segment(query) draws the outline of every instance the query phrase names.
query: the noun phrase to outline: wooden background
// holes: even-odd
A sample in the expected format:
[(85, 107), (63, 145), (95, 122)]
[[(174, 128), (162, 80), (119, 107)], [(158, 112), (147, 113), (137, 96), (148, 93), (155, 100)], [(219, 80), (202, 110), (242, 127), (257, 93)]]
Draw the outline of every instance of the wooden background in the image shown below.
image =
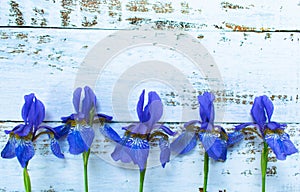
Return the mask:
[[(269, 1), (254, 0), (246, 1), (210, 1), (206, 0), (192, 1), (160, 1), (144, 0), (140, 1), (96, 0), (42, 0), (38, 1), (4, 0), (0, 2), (0, 70), (1, 74), (0, 89), (0, 148), (4, 148), (7, 138), (3, 131), (12, 128), (22, 120), (20, 112), (23, 102), (23, 95), (33, 92), (43, 101), (46, 107), (46, 122), (54, 126), (59, 124), (60, 117), (74, 112), (71, 101), (72, 92), (77, 85), (89, 82), (89, 75), (95, 77), (93, 86), (97, 95), (101, 112), (114, 116), (113, 127), (121, 133), (121, 127), (137, 120), (135, 105), (142, 89), (158, 91), (164, 103), (164, 116), (161, 121), (166, 123), (175, 130), (180, 130), (183, 122), (199, 118), (196, 96), (206, 90), (213, 91), (216, 95), (216, 122), (229, 130), (237, 123), (250, 121), (249, 111), (255, 96), (265, 94), (271, 97), (275, 105), (274, 120), (288, 124), (287, 130), (298, 149), (300, 144), (299, 120), (300, 52), (300, 1), (296, 0), (285, 1), (281, 0)], [(128, 34), (125, 41), (133, 42), (137, 35), (146, 34), (145, 27), (153, 34), (167, 34), (175, 30), (195, 43), (188, 42), (185, 50), (200, 43), (214, 60), (214, 65), (204, 73), (189, 59), (191, 53), (180, 53), (173, 49), (166, 49), (149, 44), (123, 49), (106, 62), (104, 70), (96, 73), (92, 71), (86, 76), (81, 76), (83, 63), (98, 42), (117, 42), (122, 31)], [(228, 151), (228, 160), (224, 163), (210, 161), (209, 190), (211, 192), (220, 190), (233, 191), (260, 191), (260, 158), (261, 140), (250, 135), (245, 140)], [(33, 191), (83, 191), (81, 156), (74, 156), (67, 153), (67, 145), (63, 141), (63, 149), (66, 155), (66, 160), (56, 159), (49, 151), (46, 138), (41, 138), (36, 144), (37, 151), (29, 166)], [(158, 165), (157, 149), (153, 149), (145, 182), (145, 192), (156, 191), (197, 191), (202, 184), (203, 150), (200, 144), (197, 149), (185, 156), (179, 157), (174, 155), (171, 162), (163, 169)], [(90, 191), (138, 191), (138, 171), (118, 162), (113, 162), (110, 157), (114, 144), (106, 140), (98, 132), (93, 147), (89, 166), (90, 174)], [(276, 161), (272, 153), (268, 168), (267, 191), (283, 192), (300, 191), (299, 176), (300, 172), (299, 154), (292, 155), (285, 161)], [(0, 159), (0, 191), (23, 191), (22, 170), (16, 159), (10, 160)], [(165, 75), (161, 81), (157, 63), (152, 69), (134, 65), (148, 60), (165, 62), (171, 67), (161, 69)], [(179, 77), (173, 74), (174, 69), (181, 71), (183, 75)], [(174, 34), (174, 44), (183, 42)], [(103, 62), (100, 52), (98, 56), (99, 63)], [(128, 74), (126, 69), (133, 69)]]

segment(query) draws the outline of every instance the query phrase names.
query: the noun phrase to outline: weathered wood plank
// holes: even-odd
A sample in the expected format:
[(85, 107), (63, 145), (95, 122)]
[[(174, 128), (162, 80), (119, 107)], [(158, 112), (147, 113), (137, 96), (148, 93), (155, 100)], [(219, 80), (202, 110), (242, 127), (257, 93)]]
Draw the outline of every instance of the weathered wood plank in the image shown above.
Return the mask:
[[(99, 100), (101, 111), (114, 116), (116, 121), (128, 121), (137, 120), (135, 106), (142, 89), (155, 90), (160, 94), (165, 106), (165, 115), (162, 121), (186, 121), (199, 118), (197, 110), (198, 106), (196, 96), (207, 89), (216, 93), (217, 122), (244, 122), (250, 120), (249, 112), (254, 97), (263, 94), (270, 96), (274, 100), (275, 108), (274, 119), (283, 122), (299, 122), (299, 106), (300, 69), (298, 64), (300, 59), (299, 50), (299, 33), (234, 33), (212, 32), (182, 32), (171, 35), (169, 31), (161, 30), (149, 32), (160, 36), (145, 36), (143, 29), (131, 31), (118, 31), (38, 29), (2, 29), (0, 33), (1, 43), (0, 47), (1, 79), (0, 83), (1, 121), (21, 120), (20, 110), (23, 103), (23, 95), (33, 92), (45, 103), (47, 111), (46, 121), (58, 121), (60, 117), (72, 113), (73, 109), (71, 101), (72, 93), (78, 79), (83, 83), (91, 77), (95, 77), (95, 91)], [(88, 71), (88, 77), (79, 75), (82, 70), (82, 63), (96, 44), (103, 48), (110, 48), (107, 52), (98, 54), (94, 61), (98, 71)], [(210, 66), (204, 63), (195, 63), (196, 56), (205, 57), (200, 50), (198, 56), (191, 53), (193, 47), (201, 43), (207, 50), (207, 54), (212, 56), (214, 63)], [(113, 52), (123, 45), (128, 46), (118, 52)], [(172, 40), (162, 42), (165, 34)], [(133, 48), (128, 45), (135, 42), (141, 43)], [(166, 46), (156, 45), (159, 41)], [(106, 65), (99, 71), (104, 61)], [(123, 37), (125, 44), (120, 44)], [(157, 61), (151, 64), (146, 61)], [(184, 44), (187, 39), (189, 43)]]
[(95, 0), (91, 1), (81, 0), (64, 0), (58, 1), (52, 0), (34, 1), (9, 0), (1, 2), (0, 10), (1, 14), (0, 21), (0, 25), (5, 26), (29, 26), (48, 27), (103, 28), (122, 29), (146, 23), (154, 24), (158, 28), (176, 28), (178, 27), (190, 30), (198, 29), (207, 30), (251, 31), (299, 30), (300, 26), (299, 22), (300, 18), (299, 5), (299, 0), (286, 1), (278, 0), (272, 2), (255, 0), (247, 1), (238, 0), (234, 1), (215, 0), (213, 1), (168, 1), (160, 2), (153, 0), (140, 0), (136, 1), (128, 0), (124, 1), (114, 0)]
[[(260, 164), (261, 140), (254, 135), (250, 133), (243, 142), (229, 149), (228, 154), (228, 160), (224, 163), (220, 162), (210, 161), (209, 185), (209, 191), (225, 190), (231, 192), (246, 191), (244, 192), (260, 191)], [(68, 147), (66, 142), (62, 142), (64, 152), (66, 156), (65, 160), (58, 159), (53, 156), (49, 150), (46, 137), (36, 141), (36, 154), (29, 164), (29, 171), (32, 182), (33, 191), (82, 191), (83, 187), (82, 176), (82, 163), (81, 156), (74, 156), (67, 153)], [(154, 147), (150, 156), (145, 183), (145, 192), (156, 191), (197, 191), (202, 184), (203, 168), (203, 150), (200, 143), (195, 150), (187, 155), (183, 156), (177, 156), (173, 154), (171, 161), (163, 170), (158, 162), (158, 149)], [(96, 136), (92, 148), (92, 152), (89, 164), (89, 171), (90, 191), (117, 191), (137, 191), (138, 185), (138, 171), (135, 166), (122, 164), (111, 159), (110, 155), (114, 148), (114, 144), (107, 140), (96, 129)], [(267, 187), (268, 191), (280, 192), (284, 191), (295, 192), (300, 190), (299, 179), (299, 153), (288, 157), (286, 161), (277, 161), (271, 153), (268, 166)], [(0, 158), (0, 190), (5, 191), (23, 191), (22, 169), (16, 159), (10, 160)], [(299, 124), (289, 124), (286, 131), (290, 134), (292, 140), (298, 149), (300, 144), (300, 139)], [(11, 129), (16, 123), (1, 124), (0, 131), (2, 134), (4, 129)], [(0, 148), (2, 149), (7, 141), (7, 137), (1, 134), (0, 141)], [(175, 130), (181, 129), (182, 124), (167, 124)], [(124, 124), (112, 124), (111, 126), (120, 132), (121, 128)], [(228, 130), (232, 128), (233, 124), (221, 124)], [(52, 175), (49, 177), (45, 175)]]
[[(46, 104), (46, 121), (59, 121), (59, 118), (73, 112), (71, 100), (72, 92), (75, 86), (91, 82), (98, 97), (101, 112), (114, 116), (114, 120), (122, 123), (115, 123), (111, 125), (121, 133), (121, 127), (127, 122), (137, 120), (135, 106), (139, 95), (142, 89), (155, 90), (160, 94), (165, 106), (162, 122), (183, 122), (193, 119), (198, 119), (198, 106), (196, 96), (206, 90), (212, 90), (216, 95), (216, 121), (225, 122), (224, 127), (228, 130), (234, 126), (229, 122), (243, 122), (250, 121), (249, 111), (254, 97), (263, 94), (270, 96), (275, 104), (274, 120), (289, 123), (287, 131), (298, 149), (300, 144), (299, 125), (299, 95), (300, 79), (299, 52), (300, 8), (298, 0), (265, 2), (257, 0), (245, 1), (167, 1), (161, 2), (150, 0), (135, 1), (101, 0), (90, 1), (80, 0), (54, 0), (32, 1), (10, 0), (0, 2), (0, 88), (1, 92), (0, 97), (0, 149), (4, 148), (7, 138), (3, 131), (14, 127), (21, 119), (20, 111), (23, 103), (23, 95), (33, 92)], [(209, 191), (260, 191), (260, 158), (261, 140), (249, 134), (245, 141), (229, 150), (226, 163), (210, 162)], [(37, 153), (30, 163), (29, 168), (34, 191), (83, 191), (81, 156), (73, 156), (67, 153), (67, 142), (62, 142), (66, 160), (56, 159), (49, 151), (46, 138), (40, 138), (36, 145)], [(197, 191), (202, 183), (203, 151), (200, 143), (196, 150), (183, 157), (173, 155), (171, 163), (163, 170), (158, 163), (158, 149), (154, 148), (150, 156), (144, 192), (157, 191)], [(127, 165), (112, 161), (110, 157), (114, 144), (106, 140), (96, 130), (97, 136), (93, 145), (89, 168), (91, 191), (136, 191), (138, 184), (138, 171)], [(299, 178), (299, 154), (292, 155), (285, 161), (276, 161), (272, 153), (268, 167), (267, 191), (300, 191)], [(22, 171), (16, 159), (8, 160), (0, 158), (0, 191), (23, 191)], [(85, 63), (88, 59), (96, 66), (85, 71)], [(174, 130), (180, 130), (182, 123), (170, 123)], [(205, 55), (212, 56), (214, 62), (205, 59)], [(166, 29), (180, 29), (176, 33)], [(207, 51), (200, 48), (199, 43), (205, 47)], [(149, 31), (149, 26), (157, 31)]]

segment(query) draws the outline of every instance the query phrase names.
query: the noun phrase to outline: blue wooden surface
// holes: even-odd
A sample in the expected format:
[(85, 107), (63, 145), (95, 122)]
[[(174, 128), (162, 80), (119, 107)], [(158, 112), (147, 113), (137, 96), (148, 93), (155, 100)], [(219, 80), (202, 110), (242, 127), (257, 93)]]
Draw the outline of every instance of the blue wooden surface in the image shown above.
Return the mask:
[[(98, 98), (99, 110), (115, 117), (115, 122), (111, 125), (120, 132), (122, 126), (137, 120), (135, 105), (142, 89), (155, 90), (160, 94), (164, 104), (164, 115), (161, 121), (169, 123), (176, 130), (181, 130), (182, 124), (177, 123), (199, 118), (196, 96), (207, 89), (216, 93), (216, 121), (229, 130), (237, 123), (251, 121), (249, 113), (255, 96), (266, 94), (273, 100), (275, 107), (274, 120), (288, 123), (287, 131), (299, 150), (299, 97), (300, 79), (299, 2), (295, 0), (270, 2), (264, 1), (237, 1), (233, 2), (217, 1), (173, 1), (168, 2), (146, 1), (119, 1), (115, 0), (103, 1), (16, 1), (0, 1), (0, 91), (0, 148), (3, 148), (8, 138), (3, 131), (13, 127), (21, 121), (21, 107), (23, 103), (23, 95), (33, 92), (46, 104), (46, 120), (53, 125), (58, 125), (59, 118), (73, 112), (72, 102), (72, 92), (78, 83), (83, 63), (96, 48), (108, 46), (112, 57), (106, 59), (105, 67), (100, 71), (90, 71), (83, 80), (88, 81), (91, 76), (96, 77), (94, 89)], [(224, 163), (211, 161), (209, 181), (209, 191), (260, 191), (260, 157), (261, 141), (250, 134), (247, 139), (228, 151), (228, 160)], [(36, 145), (37, 153), (30, 163), (29, 170), (32, 180), (33, 191), (83, 191), (81, 156), (73, 156), (67, 153), (67, 144), (63, 143), (63, 150), (66, 154), (66, 160), (56, 159), (49, 151), (45, 138), (41, 138)], [(150, 157), (151, 166), (146, 175), (145, 192), (156, 191), (197, 191), (202, 184), (203, 152), (201, 144), (193, 152), (183, 157), (173, 156), (171, 162), (163, 170), (158, 164), (156, 150)], [(98, 133), (92, 148), (90, 166), (90, 191), (137, 191), (138, 183), (138, 171), (131, 165), (124, 165), (118, 162), (113, 162), (110, 157), (114, 144), (106, 140)], [(285, 161), (275, 161), (272, 153), (268, 168), (267, 191), (287, 192), (300, 190), (299, 179), (299, 154), (292, 155)], [(0, 159), (0, 191), (23, 191), (22, 170), (16, 159), (12, 160)], [(214, 61), (212, 68), (199, 67), (189, 49), (197, 44), (201, 44)], [(137, 41), (142, 43), (138, 46), (125, 48), (115, 53), (122, 38), (127, 46)], [(162, 42), (164, 33), (172, 40), (165, 47), (157, 45), (157, 41)], [(100, 52), (95, 61), (102, 63), (104, 53)], [(143, 67), (153, 60), (157, 61), (151, 69)], [(189, 40), (185, 48), (182, 43), (184, 39)], [(217, 78), (212, 78), (211, 73), (218, 74)], [(157, 76), (165, 72), (166, 76)], [(124, 36), (123, 31), (129, 35)]]

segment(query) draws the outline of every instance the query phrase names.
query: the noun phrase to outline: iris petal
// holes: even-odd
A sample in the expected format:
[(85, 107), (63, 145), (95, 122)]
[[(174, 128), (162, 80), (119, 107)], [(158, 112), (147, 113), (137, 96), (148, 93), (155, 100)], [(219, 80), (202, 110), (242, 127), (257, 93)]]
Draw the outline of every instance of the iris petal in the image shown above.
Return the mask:
[(260, 96), (262, 97), (262, 101), (264, 105), (264, 107), (266, 111), (268, 119), (268, 121), (271, 121), (272, 113), (273, 115), (274, 107), (272, 102), (266, 95), (262, 95), (264, 96)]
[(251, 123), (249, 122), (250, 123), (245, 123), (235, 126), (235, 131), (239, 131), (248, 126), (253, 125), (252, 121)]
[(84, 115), (86, 122), (88, 122), (88, 124), (92, 123), (88, 121), (90, 121), (90, 116), (91, 110), (96, 110), (96, 97), (93, 91), (90, 87), (86, 86), (84, 87), (85, 95), (85, 96), (82, 102), (82, 112)]
[(139, 98), (139, 100), (137, 104), (137, 108), (136, 108), (138, 116), (140, 122), (144, 122), (148, 121), (150, 117), (148, 116), (148, 112), (146, 115), (144, 112), (144, 100), (145, 90), (143, 90)]
[(113, 117), (105, 114), (99, 113), (97, 115), (98, 118), (102, 118), (106, 120), (106, 121), (110, 121), (114, 118)]
[(159, 146), (161, 151), (160, 156), (160, 161), (162, 165), (162, 167), (165, 167), (166, 163), (170, 161), (170, 153), (171, 155), (170, 145), (167, 139), (166, 141), (164, 138), (161, 138), (159, 141)]
[(69, 132), (71, 128), (69, 124), (65, 124), (54, 128), (53, 129), (55, 133), (55, 135), (54, 133), (55, 139), (59, 139), (67, 135)]
[(203, 134), (199, 134), (199, 137), (203, 145), (203, 146), (209, 157), (213, 158), (215, 160), (219, 160), (224, 161), (226, 160), (227, 150), (227, 145), (226, 141), (221, 139), (215, 135), (210, 133), (201, 133)]
[(298, 152), (294, 145), (290, 140), (289, 135), (286, 133), (279, 134), (271, 133), (273, 134), (268, 134), (265, 136), (265, 140), (270, 148), (272, 149), (275, 154), (277, 159), (280, 160), (285, 160), (287, 155), (290, 155), (295, 153)]
[[(200, 128), (201, 124), (201, 121), (197, 120), (192, 120), (190, 121), (185, 123), (184, 126), (185, 128), (191, 126), (199, 126)], [(198, 124), (200, 125), (197, 125)]]
[(64, 158), (64, 155), (61, 151), (61, 149), (56, 139), (51, 139), (51, 141), (50, 146), (51, 150), (56, 157), (60, 158)]
[(45, 108), (43, 103), (35, 97), (33, 93), (24, 96), (25, 102), (25, 103), (22, 108), (22, 117), (25, 123), (25, 125), (30, 124), (28, 125), (33, 125), (36, 127), (37, 127), (41, 124), (44, 119), (45, 115)]
[(120, 137), (109, 125), (105, 124), (103, 128), (100, 128), (100, 132), (105, 136), (114, 141), (118, 143), (119, 141), (120, 143), (121, 139)]
[(14, 134), (16, 134), (21, 137), (27, 136), (32, 130), (32, 126), (28, 124), (26, 125), (20, 124), (22, 125), (18, 125), (16, 129), (12, 132), (14, 132)]
[(131, 158), (134, 164), (137, 164), (141, 170), (145, 169), (146, 164), (149, 153), (149, 149), (150, 147), (148, 141), (145, 139), (140, 138), (138, 137), (134, 137), (136, 138), (129, 137), (126, 142), (126, 147), (125, 149)]
[(27, 123), (29, 114), (29, 112), (31, 108), (33, 101), (34, 97), (35, 97), (33, 93), (32, 93), (28, 95), (25, 95), (24, 98), (25, 102), (22, 108), (22, 117), (25, 122), (26, 123)]
[(244, 135), (239, 131), (235, 131), (231, 133), (228, 133), (227, 147), (228, 146), (229, 146), (233, 145), (238, 142), (242, 140), (244, 137)]
[(78, 88), (77, 87), (73, 93), (73, 105), (76, 112), (77, 113), (79, 113), (80, 103), (80, 101), (82, 89), (83, 88), (79, 87)]
[(202, 95), (200, 95), (199, 94), (198, 99), (200, 106), (199, 111), (201, 119), (203, 123), (207, 123), (208, 122), (213, 124), (214, 118), (214, 107), (213, 103), (214, 99), (214, 95), (212, 93), (206, 92)]
[(187, 153), (192, 150), (196, 146), (197, 142), (197, 138), (195, 133), (194, 132), (186, 131), (181, 134), (176, 140), (172, 142), (170, 146), (171, 150), (177, 153), (178, 154), (183, 154)]
[(71, 116), (61, 117), (62, 123), (66, 123), (71, 120), (75, 120), (74, 114), (69, 115)]
[(130, 134), (125, 136), (124, 136), (117, 146), (116, 147), (114, 151), (111, 155), (114, 160), (116, 161), (120, 160), (125, 163), (128, 163), (132, 161), (139, 166), (140, 170), (142, 170), (145, 168), (147, 160), (149, 153), (149, 149), (150, 147), (148, 141), (144, 139), (137, 137), (133, 137), (132, 138)]
[(80, 134), (85, 144), (89, 149), (90, 147), (91, 146), (95, 135), (94, 130), (90, 127), (83, 127), (79, 129)]
[(76, 155), (86, 151), (88, 151), (89, 148), (85, 143), (81, 136), (80, 132), (76, 130), (71, 129), (71, 130), (67, 138), (69, 145), (69, 152), (72, 154)]
[(10, 137), (7, 143), (1, 153), (1, 157), (4, 158), (14, 158), (16, 156), (15, 152), (16, 142), (15, 138), (13, 136), (11, 137)]
[(152, 127), (159, 121), (162, 116), (163, 112), (163, 106), (162, 102), (160, 98), (156, 92), (149, 92), (148, 95), (148, 103), (146, 107), (150, 116), (149, 120), (146, 122), (148, 126), (148, 127)]
[(35, 113), (31, 116), (33, 116), (33, 119), (29, 119), (29, 122), (33, 122), (31, 123), (36, 127), (37, 127), (41, 124), (45, 117), (45, 107), (43, 103), (39, 100), (36, 97), (35, 100), (33, 107), (34, 107), (33, 113)]
[(125, 128), (123, 128), (129, 131), (134, 134), (147, 134), (151, 132), (151, 128), (150, 130), (149, 127), (144, 124), (146, 123), (139, 123), (135, 124), (132, 124)]
[(171, 136), (173, 136), (177, 134), (178, 133), (171, 130), (171, 129), (163, 125), (161, 125), (160, 128), (166, 133)]
[(280, 129), (284, 129), (286, 126), (286, 124), (282, 124), (275, 122), (269, 122), (271, 123), (267, 123), (267, 127), (272, 130)]
[(254, 103), (251, 109), (251, 114), (253, 118), (253, 119), (259, 126), (261, 130), (261, 132), (263, 132), (262, 127), (263, 129), (265, 122), (266, 124), (266, 118), (265, 114), (264, 105), (262, 99), (262, 97), (256, 97), (254, 101)]
[(132, 160), (128, 153), (123, 149), (126, 148), (123, 144), (117, 144), (117, 145), (112, 154), (111, 155), (112, 158), (116, 161), (121, 160), (121, 162), (126, 163), (130, 163)]
[(16, 155), (19, 162), (23, 168), (27, 165), (28, 161), (34, 156), (35, 150), (34, 152), (34, 147), (32, 141), (30, 140), (19, 139), (18, 141), (17, 139), (17, 146), (15, 150)]
[[(154, 91), (148, 93), (148, 102), (144, 109), (143, 107), (144, 105), (144, 97), (145, 91), (144, 89), (142, 93), (140, 96), (139, 100), (137, 104), (137, 112), (139, 119), (140, 122), (145, 124), (149, 129), (152, 129), (154, 125), (158, 122), (161, 117), (163, 113), (163, 105), (159, 96), (156, 92), (152, 92)], [(151, 132), (151, 130), (148, 130), (148, 132)]]

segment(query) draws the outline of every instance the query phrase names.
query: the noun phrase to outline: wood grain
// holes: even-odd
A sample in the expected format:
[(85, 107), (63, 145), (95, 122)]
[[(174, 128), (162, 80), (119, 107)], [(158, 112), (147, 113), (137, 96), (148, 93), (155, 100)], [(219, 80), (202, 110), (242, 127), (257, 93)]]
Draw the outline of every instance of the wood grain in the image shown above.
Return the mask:
[(0, 25), (5, 26), (22, 26), (45, 27), (91, 28), (118, 29), (127, 28), (132, 25), (155, 24), (156, 28), (181, 28), (189, 30), (215, 30), (238, 31), (272, 31), (299, 30), (299, 22), (300, 17), (299, 8), (299, 1), (295, 0), (287, 1), (277, 0), (270, 3), (265, 1), (253, 0), (247, 2), (239, 0), (234, 2), (221, 0), (205, 1), (166, 1), (162, 2), (151, 0), (145, 0), (133, 1), (129, 0), (123, 1), (115, 0), (69, 1), (65, 0), (59, 1), (54, 0), (48, 1), (29, 1), (11, 0), (2, 2), (0, 10), (2, 16), (0, 21)]
[[(229, 149), (226, 162), (222, 162), (210, 161), (209, 185), (209, 191), (214, 191), (223, 190), (235, 192), (240, 191), (260, 191), (260, 155), (262, 146), (261, 141), (255, 134), (248, 132), (244, 141)], [(80, 155), (76, 156), (68, 154), (68, 147), (66, 141), (61, 142), (63, 150), (66, 156), (65, 160), (57, 159), (50, 151), (46, 138), (40, 137), (35, 146), (36, 153), (29, 165), (29, 171), (32, 181), (33, 191), (83, 191), (82, 172), (82, 160)], [(160, 191), (164, 192), (172, 190), (179, 191), (197, 191), (202, 184), (203, 168), (203, 149), (199, 141), (199, 145), (190, 153), (184, 156), (172, 155), (170, 164), (169, 162), (164, 169), (159, 165), (158, 147), (152, 147), (148, 162), (149, 166), (146, 176), (145, 185), (145, 191)], [(115, 144), (104, 138), (96, 128), (96, 136), (92, 147), (92, 151), (89, 165), (90, 185), (90, 191), (97, 191), (100, 189), (104, 191), (137, 191), (138, 185), (138, 171), (136, 166), (113, 161), (110, 156), (114, 148)], [(270, 153), (267, 175), (267, 190), (278, 192), (281, 191), (298, 191), (300, 187), (297, 183), (299, 175), (298, 163), (299, 159), (299, 153), (288, 157), (286, 161), (277, 161), (273, 153)], [(12, 160), (4, 159), (0, 159), (0, 172), (2, 173), (0, 177), (0, 190), (5, 191), (23, 191), (22, 178), (22, 171), (21, 167), (15, 158)], [(300, 144), (299, 137), (299, 124), (289, 124), (286, 131), (290, 134), (291, 139), (298, 149)], [(7, 129), (11, 129), (17, 123), (6, 123), (1, 125), (0, 131)], [(174, 130), (180, 130), (183, 124), (166, 124)], [(121, 128), (124, 124), (110, 124), (116, 130), (122, 134)], [(6, 141), (6, 136), (0, 136), (0, 147), (2, 148)], [(230, 132), (234, 124), (220, 124)], [(49, 124), (53, 126), (58, 124)]]
[[(73, 113), (72, 92), (76, 86), (91, 81), (98, 99), (98, 111), (114, 116), (114, 121), (111, 125), (120, 133), (122, 126), (137, 120), (135, 108), (141, 89), (158, 91), (164, 105), (164, 117), (160, 120), (179, 132), (183, 122), (199, 118), (197, 96), (205, 91), (211, 91), (215, 93), (216, 122), (229, 130), (237, 123), (252, 121), (249, 114), (255, 96), (266, 94), (271, 98), (275, 106), (273, 120), (288, 123), (287, 131), (298, 149), (300, 144), (299, 135), (300, 40), (300, 5), (298, 0), (283, 1), (277, 0), (271, 2), (258, 0), (244, 1), (203, 0), (199, 1), (164, 1), (142, 0), (131, 1), (107, 0), (49, 0), (33, 1), (9, 0), (0, 2), (0, 127), (0, 150), (4, 147), (8, 139), (3, 130), (10, 129), (20, 123), (24, 95), (33, 92), (46, 106), (46, 122), (51, 125), (59, 125), (60, 117)], [(249, 132), (245, 140), (228, 151), (228, 160), (223, 163), (210, 161), (209, 191), (225, 190), (230, 192), (239, 191), (251, 192), (260, 190), (260, 164), (261, 140)], [(51, 153), (46, 138), (40, 138), (35, 146), (36, 154), (30, 162), (29, 171), (32, 181), (33, 191), (83, 191), (81, 156), (74, 156), (67, 153), (68, 147), (66, 141), (61, 142), (66, 156), (65, 160), (56, 159)], [(197, 191), (202, 184), (203, 149), (200, 143), (194, 151), (185, 156), (177, 156), (173, 154), (171, 162), (163, 170), (158, 163), (157, 148), (153, 148), (149, 161), (151, 165), (146, 174), (145, 192), (156, 191)], [(115, 144), (105, 139), (97, 130), (89, 165), (90, 183), (90, 191), (138, 191), (138, 172), (134, 166), (112, 161), (110, 156)], [(267, 182), (267, 191), (282, 192), (296, 192), (300, 190), (299, 179), (299, 154), (292, 155), (285, 161), (277, 161), (272, 153), (269, 159)], [(16, 159), (10, 160), (0, 158), (0, 191), (23, 191), (22, 170)], [(84, 73), (85, 62), (92, 54), (96, 54), (95, 67)], [(195, 63), (197, 57), (212, 58), (208, 63)], [(205, 47), (197, 55), (192, 48), (201, 46)], [(99, 53), (95, 52), (95, 47), (101, 48)]]
[[(182, 122), (198, 118), (196, 95), (208, 90), (212, 91), (216, 94), (217, 122), (243, 122), (251, 120), (249, 116), (251, 105), (255, 97), (264, 94), (268, 95), (274, 102), (275, 108), (274, 119), (281, 122), (299, 122), (299, 89), (300, 79), (298, 62), (300, 58), (299, 53), (299, 34), (282, 32), (266, 33), (234, 33), (212, 32), (191, 32), (186, 34), (195, 39), (201, 35), (199, 43), (205, 47), (214, 60), (214, 64), (209, 71), (219, 70), (220, 75), (219, 79), (205, 77), (197, 65), (188, 60), (185, 55), (176, 50), (169, 50), (146, 45), (133, 48), (127, 48), (107, 62), (105, 68), (101, 71), (90, 71), (91, 75), (98, 76), (94, 88), (99, 100), (100, 111), (115, 116), (115, 121), (126, 121), (137, 120), (135, 106), (140, 92), (144, 88), (157, 91), (163, 100), (165, 107), (165, 117), (163, 121), (169, 121)], [(23, 101), (23, 95), (33, 92), (45, 103), (47, 111), (46, 121), (59, 121), (60, 117), (73, 113), (71, 99), (79, 69), (86, 56), (96, 44), (105, 40), (119, 31), (40, 29), (1, 29), (1, 40), (0, 56), (1, 68), (1, 77), (6, 80), (0, 82), (2, 93), (0, 99), (2, 107), (0, 120), (21, 120), (20, 111)], [(182, 73), (182, 81), (176, 81), (177, 76), (166, 70), (169, 76), (161, 77), (154, 70), (138, 68), (138, 64), (148, 59), (162, 61)], [(117, 86), (124, 84), (132, 86), (127, 88), (132, 93), (121, 96), (130, 102), (121, 105), (115, 101), (113, 93), (118, 93)], [(137, 65), (133, 75), (126, 76), (126, 71)], [(129, 31), (129, 41), (135, 38), (136, 31)], [(175, 82), (178, 89), (167, 85)], [(185, 84), (184, 79), (190, 83), (189, 87)], [(162, 78), (166, 82), (156, 83)], [(123, 114), (130, 114), (130, 117), (126, 116), (122, 118)], [(208, 86), (211, 84), (219, 84), (219, 86)], [(180, 113), (186, 108), (184, 116)], [(146, 76), (155, 80), (144, 79)], [(186, 95), (178, 95), (182, 92)], [(162, 29), (159, 33), (164, 33)]]

